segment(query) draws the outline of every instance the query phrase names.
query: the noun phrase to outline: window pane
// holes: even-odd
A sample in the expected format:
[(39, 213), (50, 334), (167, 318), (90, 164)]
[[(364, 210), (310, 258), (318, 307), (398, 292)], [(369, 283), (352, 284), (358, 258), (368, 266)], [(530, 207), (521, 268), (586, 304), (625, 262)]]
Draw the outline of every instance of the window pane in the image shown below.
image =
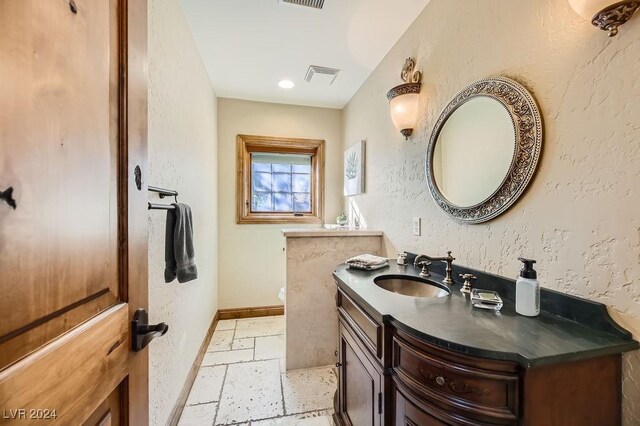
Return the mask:
[(252, 203), (251, 210), (255, 212), (265, 212), (272, 211), (272, 194), (268, 193), (254, 193), (252, 196)]
[(297, 173), (305, 173), (309, 174), (311, 172), (311, 168), (310, 164), (307, 164), (303, 165), (293, 165), (292, 168), (292, 172)]
[(274, 173), (290, 173), (291, 171), (291, 165), (289, 164), (274, 164), (276, 163), (272, 164)]
[(274, 211), (287, 212), (292, 212), (292, 194), (288, 193), (277, 193), (273, 194), (274, 206)]
[(311, 198), (309, 193), (294, 193), (293, 196), (293, 211), (298, 212), (311, 212), (310, 199)]
[(310, 192), (310, 175), (306, 175), (294, 174), (293, 177), (293, 192)]
[(273, 181), (272, 192), (291, 192), (291, 174), (273, 174)]
[(252, 187), (252, 192), (256, 191), (263, 192), (271, 192), (272, 188), (272, 174), (270, 173), (257, 172), (253, 172), (252, 183), (253, 189)]
[(252, 169), (253, 171), (266, 172), (271, 172), (271, 164), (267, 163), (261, 163), (252, 161)]
[(306, 154), (253, 153), (251, 157), (252, 185), (251, 190), (251, 211), (256, 212), (302, 212), (309, 213), (311, 209), (310, 189), (311, 183), (311, 156)]

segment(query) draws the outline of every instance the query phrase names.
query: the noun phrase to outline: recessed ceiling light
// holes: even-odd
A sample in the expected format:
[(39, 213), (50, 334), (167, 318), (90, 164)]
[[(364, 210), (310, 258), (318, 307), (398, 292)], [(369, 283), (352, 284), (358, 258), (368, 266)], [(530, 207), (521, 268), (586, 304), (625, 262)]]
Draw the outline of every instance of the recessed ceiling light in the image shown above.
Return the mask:
[(286, 89), (290, 89), (294, 87), (295, 85), (292, 81), (288, 80), (281, 80), (278, 84), (280, 88)]

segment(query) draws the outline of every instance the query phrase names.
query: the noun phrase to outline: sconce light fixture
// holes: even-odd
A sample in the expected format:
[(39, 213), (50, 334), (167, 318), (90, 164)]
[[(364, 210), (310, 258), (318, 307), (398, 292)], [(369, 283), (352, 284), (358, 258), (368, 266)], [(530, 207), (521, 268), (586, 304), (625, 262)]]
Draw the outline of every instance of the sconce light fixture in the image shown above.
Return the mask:
[(394, 125), (407, 140), (412, 133), (417, 120), (419, 99), (419, 95), (421, 88), (421, 72), (415, 70), (415, 62), (413, 58), (408, 58), (405, 63), (401, 73), (401, 77), (404, 83), (393, 88), (386, 94), (390, 104), (391, 117)]
[(593, 25), (605, 31), (608, 31), (610, 38), (618, 34), (618, 27), (628, 21), (640, 7), (640, 0), (625, 0), (616, 2), (615, 0), (569, 0), (570, 6), (580, 15), (587, 19), (590, 19)]

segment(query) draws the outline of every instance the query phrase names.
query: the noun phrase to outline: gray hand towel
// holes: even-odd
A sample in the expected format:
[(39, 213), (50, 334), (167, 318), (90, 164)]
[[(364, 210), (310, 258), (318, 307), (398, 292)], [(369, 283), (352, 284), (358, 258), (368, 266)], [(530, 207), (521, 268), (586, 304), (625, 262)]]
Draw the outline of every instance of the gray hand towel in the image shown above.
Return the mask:
[(180, 203), (173, 203), (175, 209), (167, 211), (165, 250), (165, 282), (170, 283), (177, 277), (180, 283), (188, 282), (197, 278), (197, 269), (195, 263), (195, 256), (193, 244), (193, 228), (191, 208), (188, 205)]

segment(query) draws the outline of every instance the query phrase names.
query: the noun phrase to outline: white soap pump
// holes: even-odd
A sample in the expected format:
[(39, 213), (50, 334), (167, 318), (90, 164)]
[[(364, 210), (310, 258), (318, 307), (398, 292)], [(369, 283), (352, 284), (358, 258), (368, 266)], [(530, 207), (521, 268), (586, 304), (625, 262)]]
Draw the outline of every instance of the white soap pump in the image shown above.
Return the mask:
[(537, 263), (535, 260), (527, 259), (521, 257), (517, 259), (524, 263), (524, 265), (516, 282), (516, 312), (521, 315), (533, 317), (539, 315), (540, 309), (540, 285), (537, 279), (537, 273), (533, 268), (533, 264)]

